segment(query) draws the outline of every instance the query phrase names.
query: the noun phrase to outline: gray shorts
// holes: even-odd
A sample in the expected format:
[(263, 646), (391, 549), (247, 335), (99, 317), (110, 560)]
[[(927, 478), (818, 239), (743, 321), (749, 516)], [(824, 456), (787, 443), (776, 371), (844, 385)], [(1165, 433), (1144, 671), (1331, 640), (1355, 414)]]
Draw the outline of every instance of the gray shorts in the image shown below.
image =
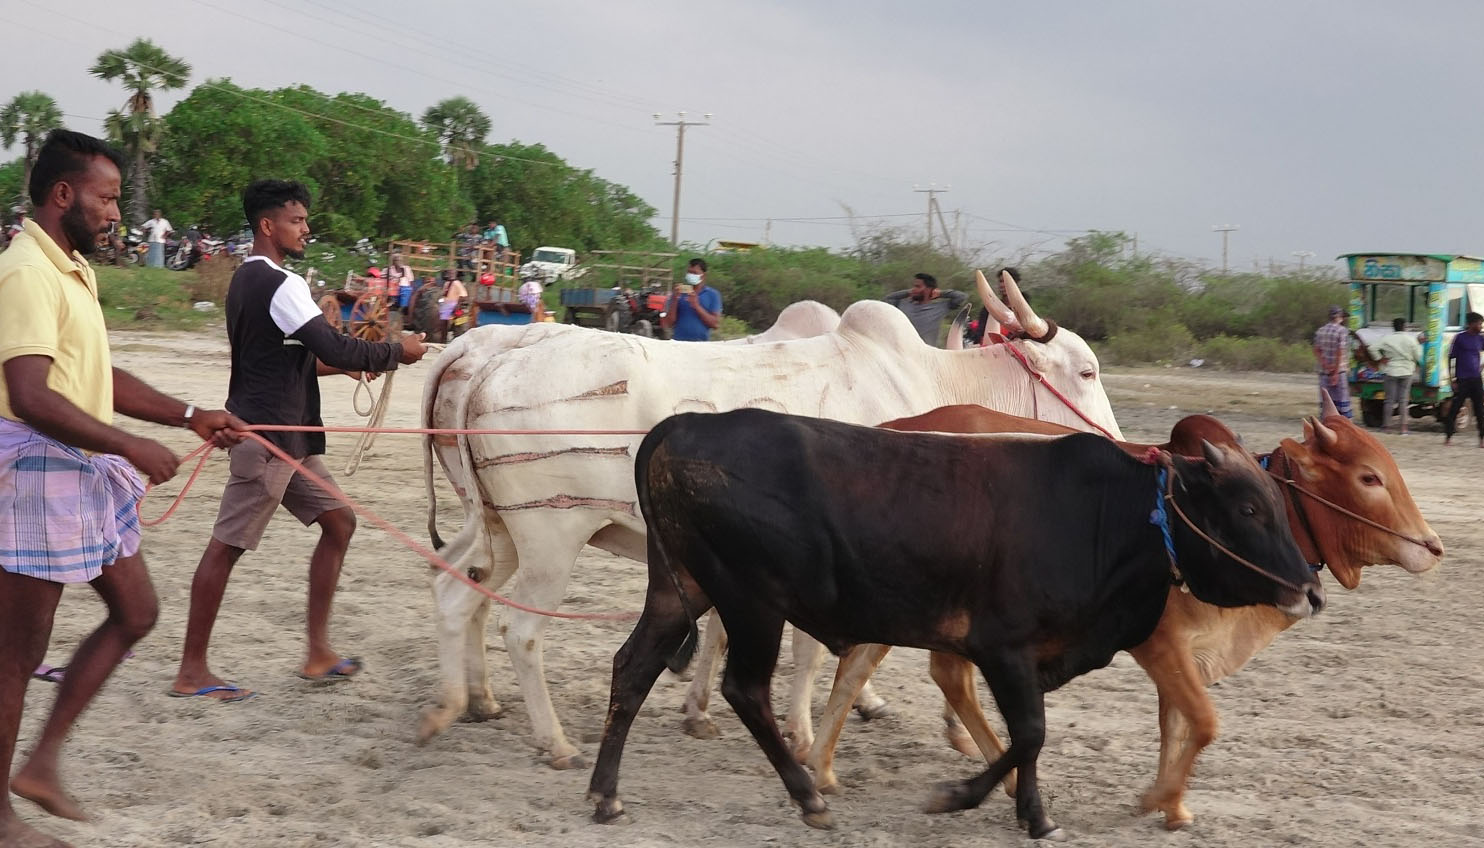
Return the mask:
[[(218, 516), (212, 534), (215, 539), (229, 546), (249, 550), (256, 549), (275, 511), (280, 504), (306, 526), (313, 524), (322, 514), (346, 506), (268, 451), (263, 445), (254, 440), (248, 440), (230, 448), (230, 476), (221, 499)], [(333, 480), (319, 455), (300, 460), (306, 468), (328, 481)]]

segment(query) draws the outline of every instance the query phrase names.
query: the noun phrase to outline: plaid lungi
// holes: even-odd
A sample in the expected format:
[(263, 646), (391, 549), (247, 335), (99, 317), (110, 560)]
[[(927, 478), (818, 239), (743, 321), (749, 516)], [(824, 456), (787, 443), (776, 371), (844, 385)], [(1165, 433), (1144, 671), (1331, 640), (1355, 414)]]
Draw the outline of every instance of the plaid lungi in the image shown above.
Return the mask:
[(145, 486), (129, 462), (115, 455), (91, 455), (43, 435), (21, 423), (0, 417), (0, 569), (58, 583), (84, 583), (99, 577), (103, 567), (140, 550), (140, 527), (137, 506)]

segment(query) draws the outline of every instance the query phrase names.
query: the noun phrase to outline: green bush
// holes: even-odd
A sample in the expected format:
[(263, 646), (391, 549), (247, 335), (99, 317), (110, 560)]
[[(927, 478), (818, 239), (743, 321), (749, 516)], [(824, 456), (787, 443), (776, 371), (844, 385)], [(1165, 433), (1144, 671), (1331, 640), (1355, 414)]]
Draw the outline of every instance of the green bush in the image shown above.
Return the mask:
[(1211, 365), (1228, 370), (1281, 372), (1303, 372), (1312, 369), (1315, 364), (1311, 347), (1306, 344), (1281, 341), (1277, 339), (1264, 337), (1240, 338), (1224, 335), (1219, 335), (1206, 341), (1201, 348), (1202, 355)]
[(1165, 363), (1185, 363), (1195, 354), (1197, 343), (1190, 331), (1178, 323), (1169, 322), (1121, 333), (1110, 338), (1101, 346), (1100, 355), (1110, 364), (1131, 365)]
[(727, 315), (723, 315), (719, 326), (714, 334), (714, 340), (725, 340), (745, 337), (753, 334), (753, 330), (743, 320)]

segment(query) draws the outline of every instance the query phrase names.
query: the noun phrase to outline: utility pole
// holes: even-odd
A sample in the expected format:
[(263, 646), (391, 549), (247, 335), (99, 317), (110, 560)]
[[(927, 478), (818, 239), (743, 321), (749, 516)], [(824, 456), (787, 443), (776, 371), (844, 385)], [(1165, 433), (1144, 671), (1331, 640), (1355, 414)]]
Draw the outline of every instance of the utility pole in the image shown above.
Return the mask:
[(1300, 273), (1304, 272), (1306, 259), (1314, 256), (1315, 253), (1311, 251), (1293, 251), (1291, 255), (1296, 256), (1299, 260), (1299, 267)]
[(653, 113), (655, 125), (662, 126), (675, 126), (677, 130), (677, 148), (674, 175), (674, 194), (672, 208), (672, 217), (671, 240), (672, 246), (678, 247), (678, 225), (683, 165), (683, 148), (685, 129), (689, 126), (708, 126), (712, 113), (704, 113), (704, 121), (685, 121), (685, 111), (679, 111), (677, 115), (678, 121), (660, 121), (661, 113)]
[(1239, 230), (1239, 225), (1234, 225), (1227, 224), (1223, 225), (1213, 225), (1211, 230), (1222, 233), (1222, 270), (1223, 274), (1228, 273), (1228, 237), (1230, 232)]
[[(914, 192), (921, 193), (927, 193), (929, 197), (927, 209), (927, 220), (926, 229), (928, 246), (931, 247), (933, 239), (933, 216), (936, 212), (941, 220), (941, 213), (938, 209), (936, 194), (949, 192), (950, 187), (946, 185), (942, 188), (937, 188), (935, 183), (930, 182), (928, 188), (921, 188), (914, 184)], [(945, 227), (945, 239), (948, 235)]]

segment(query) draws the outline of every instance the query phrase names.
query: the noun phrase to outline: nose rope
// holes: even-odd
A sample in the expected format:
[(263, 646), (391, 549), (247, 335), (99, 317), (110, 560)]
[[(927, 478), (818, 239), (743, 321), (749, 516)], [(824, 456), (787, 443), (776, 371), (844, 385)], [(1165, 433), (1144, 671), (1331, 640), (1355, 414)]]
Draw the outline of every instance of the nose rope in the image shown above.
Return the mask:
[[(1433, 552), (1433, 545), (1428, 542), (1393, 529), (1356, 513), (1303, 487), (1286, 473), (1291, 470), (1292, 460), (1279, 449), (1269, 456), (1282, 455), (1285, 473), (1278, 473), (1268, 468), (1268, 473), (1286, 487), (1292, 499), (1295, 492), (1301, 494), (1330, 509), (1358, 522)], [(1318, 542), (1298, 501), (1294, 498), (1296, 510), (1300, 515), (1311, 538), (1318, 549)]]

